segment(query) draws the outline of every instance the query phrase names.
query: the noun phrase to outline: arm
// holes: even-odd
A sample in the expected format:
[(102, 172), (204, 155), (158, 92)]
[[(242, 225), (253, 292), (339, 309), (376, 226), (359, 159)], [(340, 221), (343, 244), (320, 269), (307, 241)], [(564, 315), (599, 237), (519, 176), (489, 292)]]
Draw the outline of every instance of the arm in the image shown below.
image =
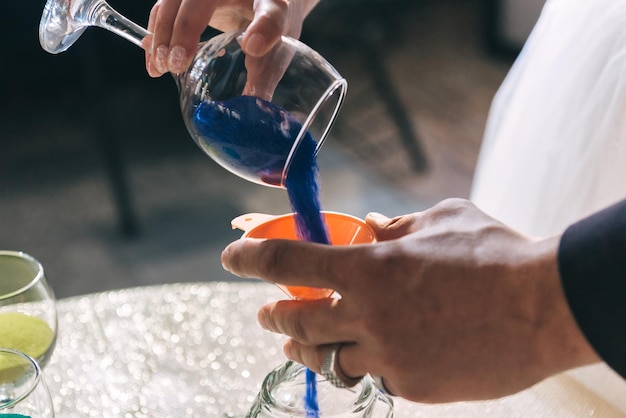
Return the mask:
[(558, 256), (560, 274), (567, 299), (576, 320), (586, 337), (605, 362), (626, 379), (626, 200), (625, 200), (569, 227), (562, 236)]
[(456, 199), (445, 201), (426, 211), (392, 219), (370, 216), (366, 220), (375, 229), (380, 243), (349, 247), (332, 247), (294, 241), (242, 239), (225, 248), (222, 259), (226, 269), (244, 277), (256, 277), (289, 285), (304, 285), (337, 289), (343, 298), (312, 301), (279, 301), (260, 308), (258, 321), (265, 329), (289, 335), (284, 351), (288, 357), (319, 371), (329, 343), (347, 343), (339, 353), (339, 365), (348, 376), (374, 375), (383, 376), (387, 387), (395, 394), (414, 401), (439, 402), (496, 398), (522, 390), (556, 373), (600, 360), (577, 327), (565, 298), (557, 269), (558, 237), (538, 240), (523, 236), (482, 213), (469, 202)]

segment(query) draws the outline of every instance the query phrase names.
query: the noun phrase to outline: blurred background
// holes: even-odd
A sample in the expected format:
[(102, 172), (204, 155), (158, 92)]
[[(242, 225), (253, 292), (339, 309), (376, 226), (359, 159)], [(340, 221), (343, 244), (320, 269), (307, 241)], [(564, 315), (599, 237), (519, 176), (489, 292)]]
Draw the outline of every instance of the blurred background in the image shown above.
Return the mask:
[[(61, 55), (48, 55), (39, 46), (37, 31), (44, 0), (4, 3), (0, 26), (3, 43), (0, 125), (0, 248), (26, 251), (41, 261), (59, 298), (110, 289), (183, 281), (238, 280), (222, 270), (218, 256), (225, 245), (242, 234), (230, 229), (231, 218), (250, 212), (281, 214), (290, 211), (285, 191), (254, 185), (229, 174), (201, 152), (188, 135), (179, 112), (177, 88), (169, 75), (154, 80), (146, 75), (142, 50), (102, 29), (89, 29), (73, 47)], [(349, 80), (348, 95), (336, 125), (319, 156), (323, 208), (363, 217), (372, 210), (392, 216), (424, 209), (446, 197), (467, 197), (490, 103), (540, 10), (542, 0), (447, 0), (381, 1), (323, 0), (306, 22), (302, 39), (328, 59)], [(153, 0), (109, 1), (112, 6), (138, 24), (145, 25)]]

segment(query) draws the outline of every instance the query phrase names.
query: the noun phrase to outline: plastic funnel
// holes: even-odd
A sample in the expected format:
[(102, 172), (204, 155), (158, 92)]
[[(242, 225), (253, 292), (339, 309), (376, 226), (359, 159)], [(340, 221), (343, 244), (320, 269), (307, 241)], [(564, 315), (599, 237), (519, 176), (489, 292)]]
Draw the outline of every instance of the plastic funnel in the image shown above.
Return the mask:
[[(256, 213), (250, 213), (237, 217), (231, 221), (232, 227), (244, 231), (243, 237), (257, 238), (298, 240), (295, 222), (293, 213), (278, 216)], [(341, 213), (322, 211), (326, 223), (331, 245), (350, 245), (372, 243), (377, 241), (374, 232), (363, 220), (353, 216)], [(331, 296), (334, 291), (329, 289), (324, 289), (295, 286), (288, 286), (278, 285), (287, 295), (295, 299), (318, 299)]]

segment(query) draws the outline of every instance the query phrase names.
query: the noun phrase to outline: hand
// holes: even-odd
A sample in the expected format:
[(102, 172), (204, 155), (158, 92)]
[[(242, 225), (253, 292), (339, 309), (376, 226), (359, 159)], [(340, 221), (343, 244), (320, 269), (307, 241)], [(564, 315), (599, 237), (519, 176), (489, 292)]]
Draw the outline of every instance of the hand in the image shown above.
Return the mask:
[(370, 215), (366, 220), (375, 230), (379, 240), (377, 244), (335, 247), (296, 241), (241, 239), (229, 245), (222, 254), (222, 262), (226, 269), (242, 277), (255, 277), (287, 285), (301, 285), (336, 289), (342, 297), (311, 301), (283, 300), (261, 307), (258, 320), (263, 328), (290, 336), (284, 347), (286, 356), (319, 372), (328, 344), (340, 342), (346, 344), (339, 352), (338, 364), (346, 375), (356, 377), (369, 374), (383, 377), (388, 391), (408, 399), (423, 402), (442, 402), (496, 398), (520, 391), (555, 373), (599, 360), (580, 332), (567, 305), (560, 283), (556, 259), (558, 238), (532, 239), (516, 232), (484, 214), (466, 200), (455, 199), (445, 201), (426, 211), (392, 219)]
[(195, 53), (202, 33), (206, 28), (207, 24), (221, 31), (246, 30), (242, 45), (244, 51), (250, 57), (262, 57), (270, 51), (282, 34), (295, 38), (299, 37), (304, 19), (319, 0), (160, 0), (152, 7), (147, 28), (154, 35), (144, 38), (144, 48), (146, 52), (146, 66), (148, 74), (153, 77), (158, 77), (166, 72), (181, 73), (188, 68)]

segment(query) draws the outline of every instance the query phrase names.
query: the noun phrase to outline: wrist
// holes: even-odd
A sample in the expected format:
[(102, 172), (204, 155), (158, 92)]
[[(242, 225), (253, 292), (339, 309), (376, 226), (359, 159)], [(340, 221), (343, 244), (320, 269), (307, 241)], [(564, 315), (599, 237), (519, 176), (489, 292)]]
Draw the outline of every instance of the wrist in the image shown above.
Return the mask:
[(560, 235), (533, 242), (530, 255), (535, 273), (533, 273), (535, 306), (535, 322), (537, 330), (536, 346), (541, 368), (545, 371), (547, 376), (571, 369), (600, 361), (600, 359), (581, 331), (569, 306), (562, 284), (558, 267), (558, 250)]

